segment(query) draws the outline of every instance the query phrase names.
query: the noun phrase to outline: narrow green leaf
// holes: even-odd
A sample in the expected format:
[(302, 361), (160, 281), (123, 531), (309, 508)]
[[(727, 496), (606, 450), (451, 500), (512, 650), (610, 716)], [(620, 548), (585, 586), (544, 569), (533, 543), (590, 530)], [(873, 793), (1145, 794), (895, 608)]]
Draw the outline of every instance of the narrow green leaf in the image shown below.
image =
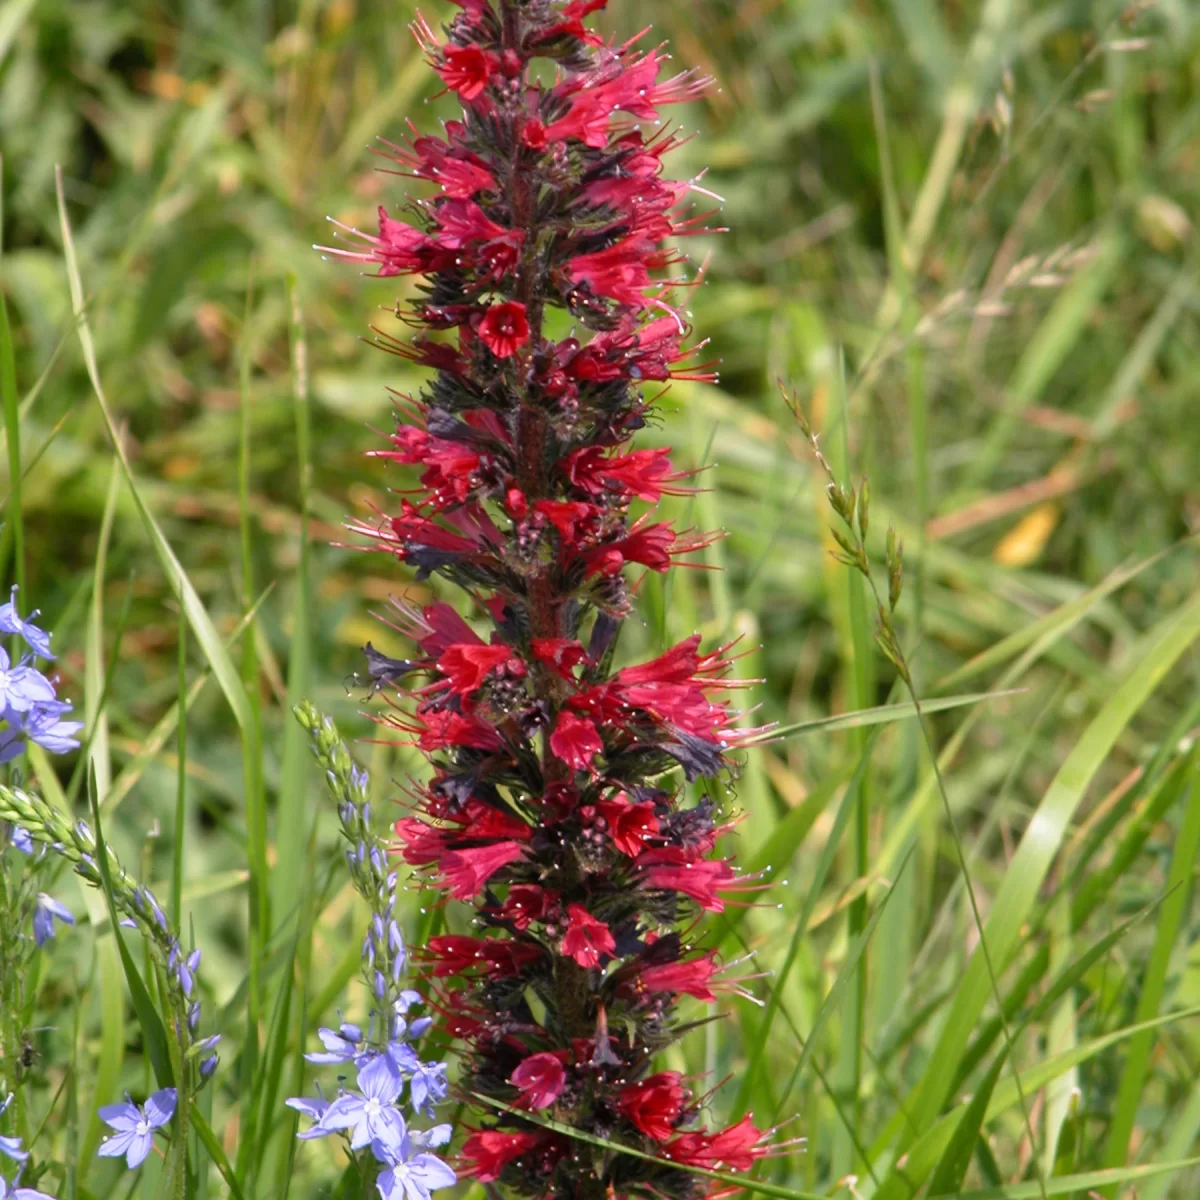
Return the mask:
[(64, 197), (61, 168), (56, 168), (56, 185), (61, 232), (64, 244), (64, 254), (76, 323), (86, 368), (121, 468), (157, 556), (178, 599), (186, 612), (194, 633), (221, 686), (239, 725), (244, 729), (250, 721), (250, 705), (244, 686), (203, 604), (153, 516), (143, 501), (132, 472), (119, 431), (104, 393), (85, 309), (84, 293)]
[(191, 1127), (195, 1129), (199, 1137), (229, 1188), (234, 1200), (246, 1200), (244, 1195), (231, 1165), (220, 1143), (216, 1137), (207, 1119), (195, 1106), (191, 1114)]
[[(1185, 797), (1182, 823), (1173, 842), (1171, 866), (1167, 882), (1168, 894), (1162, 905), (1153, 948), (1139, 989), (1135, 1020), (1144, 1022), (1157, 1015), (1163, 1001), (1169, 964), (1187, 909), (1190, 885), (1200, 850), (1200, 786), (1196, 779), (1194, 750), (1189, 756), (1190, 785)], [(1130, 1046), (1120, 1083), (1105, 1150), (1104, 1165), (1113, 1168), (1126, 1160), (1155, 1040), (1155, 1032), (1148, 1029), (1136, 1037)]]
[[(1182, 654), (1200, 634), (1200, 596), (1158, 624), (1156, 640), (1120, 684), (1063, 763), (1028, 826), (995, 899), (983, 933), (992, 961), (1002, 970), (1020, 939), (1021, 928), (1037, 899), (1040, 888), (1087, 786), (1126, 726)], [(910, 1123), (900, 1142), (901, 1151), (932, 1125), (947, 1096), (959, 1059), (992, 991), (984, 954), (978, 948), (969, 962), (909, 1110)]]
[(121, 932), (119, 911), (116, 905), (108, 859), (108, 850), (103, 838), (98, 798), (94, 774), (89, 772), (89, 792), (94, 834), (96, 842), (96, 858), (108, 907), (113, 936), (115, 940), (135, 1010), (141, 1026), (147, 1052), (160, 1087), (174, 1086), (174, 1075), (163, 1022), (151, 999), (144, 982), (128, 950)]
[[(873, 707), (823, 718), (819, 718), (774, 729), (749, 743), (768, 743), (817, 732), (827, 733), (845, 729), (856, 729), (908, 719), (917, 716), (917, 707), (911, 701)], [(1021, 694), (1023, 689), (1002, 690), (936, 698), (921, 703), (921, 711), (928, 714), (979, 704), (983, 702)]]
[[(1053, 1196), (1064, 1195), (1128, 1183), (1133, 1183), (1159, 1175), (1187, 1170), (1200, 1165), (1200, 1157), (1117, 1169), (1094, 1171), (1059, 1177), (1046, 1181), (1045, 1195)], [(1036, 1183), (1017, 1183), (976, 1191), (956, 1193), (953, 1200), (1035, 1200), (1042, 1195)], [(951, 1200), (951, 1197), (931, 1196), (929, 1200)]]

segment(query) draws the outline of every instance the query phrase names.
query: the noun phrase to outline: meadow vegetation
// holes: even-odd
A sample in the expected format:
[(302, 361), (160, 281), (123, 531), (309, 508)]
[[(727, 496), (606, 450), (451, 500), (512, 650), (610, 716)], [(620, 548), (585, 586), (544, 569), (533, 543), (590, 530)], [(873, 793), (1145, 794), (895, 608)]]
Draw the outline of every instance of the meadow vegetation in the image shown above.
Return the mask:
[[(747, 725), (777, 724), (718, 798), (739, 814), (738, 859), (770, 886), (704, 924), (753, 992), (665, 1054), (664, 1065), (723, 1088), (713, 1114), (724, 1124), (747, 1112), (808, 1148), (755, 1165), (763, 1196), (1186, 1199), (1200, 1189), (1200, 928), (1192, 883), (1200, 840), (1200, 583), (1195, 535), (1200, 527), (1200, 9), (1184, 0), (1124, 4), (1095, 0), (612, 0), (600, 26), (629, 33), (652, 21), (676, 62), (714, 75), (720, 89), (675, 114), (690, 134), (672, 169), (720, 194), (723, 232), (686, 245), (707, 282), (689, 297), (692, 324), (722, 364), (719, 384), (675, 382), (640, 446), (669, 446), (705, 490), (660, 504), (677, 525), (725, 533), (695, 557), (705, 568), (646, 578), (621, 655), (640, 661), (698, 631), (713, 646), (739, 637)], [(409, 33), (410, 1), (4, 0), (0, 5), (0, 151), (3, 155), (0, 358), (5, 440), (0, 572), (53, 630), (60, 684), (86, 722), (80, 755), (27, 760), (33, 786), (64, 813), (85, 814), (91, 783), (108, 840), (134, 875), (180, 901), (182, 939), (204, 947), (205, 1032), (222, 1032), (221, 1068), (197, 1101), (216, 1137), (198, 1161), (217, 1160), (245, 1198), (330, 1195), (345, 1183), (335, 1145), (294, 1149), (295, 1116), (281, 1098), (303, 1093), (312, 1032), (368, 1007), (357, 977), (365, 910), (343, 869), (337, 821), (291, 708), (304, 698), (334, 716), (370, 775), (372, 809), (394, 814), (420, 758), (369, 723), (363, 643), (403, 658), (410, 646), (382, 621), (392, 597), (428, 603), (440, 586), (355, 545), (343, 524), (387, 507), (389, 479), (370, 451), (393, 423), (388, 390), (417, 391), (423, 373), (372, 346), (369, 326), (406, 337), (392, 310), (413, 281), (368, 279), (310, 249), (329, 237), (325, 216), (365, 228), (415, 183), (380, 172), (369, 144), (454, 113)], [(68, 1166), (40, 1183), (62, 1198), (126, 1197), (131, 1177), (96, 1156), (96, 1107), (152, 1083), (103, 898), (64, 870), (54, 892), (78, 917), (40, 957), (20, 1052), (37, 1151)], [(903, 585), (893, 632), (910, 681), (879, 647), (875, 596), (844, 558), (862, 554), (886, 599), (888, 525), (904, 543)], [(411, 945), (467, 924), (460, 907), (402, 885), (395, 909)], [(841, 487), (869, 486), (869, 523), (839, 520), (805, 422)], [(199, 1196), (230, 1192), (215, 1164), (195, 1180)]]

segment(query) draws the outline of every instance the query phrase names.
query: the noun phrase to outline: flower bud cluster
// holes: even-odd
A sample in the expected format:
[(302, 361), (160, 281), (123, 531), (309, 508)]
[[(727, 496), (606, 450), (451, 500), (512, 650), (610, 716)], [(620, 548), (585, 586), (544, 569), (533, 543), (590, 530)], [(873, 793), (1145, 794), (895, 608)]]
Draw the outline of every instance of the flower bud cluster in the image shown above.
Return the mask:
[[(187, 1071), (192, 1072), (192, 1091), (200, 1089), (212, 1076), (220, 1060), (214, 1050), (220, 1035), (200, 1038), (201, 1006), (196, 993), (196, 977), (202, 955), (199, 950), (186, 951), (151, 890), (128, 876), (112, 849), (106, 846), (108, 878), (121, 925), (141, 932), (151, 948), (156, 965), (160, 968), (172, 1017), (171, 1028)], [(99, 865), (97, 840), (85, 820), (73, 822), (42, 798), (19, 787), (0, 786), (0, 821), (8, 822), (33, 842), (43, 843), (53, 853), (72, 863), (76, 873), (92, 886), (103, 890), (106, 884)]]
[[(466, 1091), (496, 1102), (463, 1148), (467, 1174), (522, 1196), (598, 1200), (653, 1196), (695, 1200), (713, 1189), (688, 1167), (747, 1169), (765, 1150), (750, 1120), (716, 1132), (702, 1127), (702, 1103), (678, 1074), (656, 1071), (655, 1057), (689, 1026), (676, 1012), (683, 996), (708, 1004), (734, 985), (695, 931), (699, 912), (716, 912), (748, 884), (716, 847), (730, 823), (711, 802), (688, 803), (681, 783), (728, 770), (728, 754), (747, 738), (727, 700), (728, 647), (706, 651), (692, 636), (651, 661), (614, 670), (618, 636), (631, 607), (630, 569), (664, 572), (710, 540), (652, 516), (661, 496), (684, 492), (667, 450), (629, 447), (654, 410), (646, 385), (715, 378), (708, 365), (691, 366), (677, 243), (706, 219), (684, 209), (700, 185), (665, 178), (662, 160), (681, 138), (658, 120), (661, 105), (697, 98), (709, 82), (690, 70), (662, 77), (663, 49), (603, 41), (584, 22), (605, 0), (462, 0), (443, 37), (420, 20), (415, 29), (432, 66), (463, 106), (439, 137), (417, 134), (385, 151), (403, 173), (434, 186), (399, 218), (381, 207), (378, 234), (342, 230), (357, 245), (330, 253), (378, 267), (379, 276), (423, 275), (416, 304), (396, 314), (420, 330), (410, 345), (380, 334), (383, 347), (436, 373), (420, 396), (402, 399), (390, 444), (374, 456), (418, 471), (420, 485), (393, 515), (355, 529), (424, 577), (436, 574), (467, 591), (484, 633), (443, 602), (398, 609), (395, 626), (417, 645), (413, 658), (391, 659), (368, 646), (372, 691), (394, 686), (410, 700), (380, 720), (429, 756), (433, 777), (420, 788), (419, 810), (397, 822), (398, 851), (429, 885), (473, 906), (478, 934), (437, 936), (419, 954), (438, 985), (446, 1026), (468, 1044)], [(549, 1129), (540, 1116), (645, 1156), (622, 1155)]]
[(295, 710), (335, 798), (353, 886), (367, 904), (371, 914), (362, 949), (362, 978), (374, 1003), (368, 1028), (342, 1020), (337, 1030), (323, 1027), (318, 1031), (324, 1050), (305, 1055), (314, 1064), (354, 1067), (356, 1088), (340, 1087), (335, 1099), (292, 1097), (287, 1105), (313, 1119), (313, 1125), (297, 1134), (302, 1141), (337, 1134), (347, 1135), (351, 1153), (370, 1148), (371, 1158), (364, 1155), (359, 1167), (373, 1176), (383, 1200), (422, 1196), (457, 1182), (455, 1172), (430, 1151), (450, 1141), (452, 1128), (444, 1124), (425, 1130), (410, 1129), (401, 1107), (405, 1089), (411, 1117), (435, 1117), (435, 1106), (446, 1098), (448, 1087), (445, 1063), (422, 1060), (415, 1045), (433, 1025), (431, 1016), (420, 1014), (425, 1002), (418, 992), (401, 986), (408, 953), (395, 915), (397, 875), (390, 867), (386, 845), (372, 827), (367, 774), (354, 763), (332, 720), (306, 703)]

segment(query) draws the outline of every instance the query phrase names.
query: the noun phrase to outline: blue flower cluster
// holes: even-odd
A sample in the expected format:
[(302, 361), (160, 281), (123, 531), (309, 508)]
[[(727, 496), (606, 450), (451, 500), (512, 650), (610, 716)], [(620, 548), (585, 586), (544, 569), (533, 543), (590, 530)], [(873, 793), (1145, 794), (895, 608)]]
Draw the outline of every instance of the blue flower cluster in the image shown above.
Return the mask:
[(334, 1099), (298, 1097), (287, 1100), (289, 1106), (314, 1120), (313, 1126), (297, 1135), (303, 1141), (340, 1133), (348, 1135), (351, 1152), (369, 1147), (382, 1168), (376, 1184), (384, 1200), (429, 1200), (432, 1192), (456, 1183), (455, 1171), (428, 1151), (449, 1143), (453, 1131), (447, 1123), (424, 1130), (411, 1130), (399, 1106), (404, 1086), (408, 1084), (408, 1098), (413, 1114), (430, 1116), (447, 1093), (446, 1064), (422, 1062), (407, 1040), (409, 1036), (419, 1037), (432, 1023), (426, 1016), (409, 1023), (400, 1012), (392, 1019), (389, 1039), (384, 1046), (372, 1047), (359, 1027), (344, 1022), (336, 1032), (324, 1027), (319, 1032), (326, 1051), (305, 1055), (312, 1062), (353, 1064), (356, 1069), (356, 1090), (341, 1088)]
[(410, 1129), (400, 1105), (406, 1088), (410, 1115), (434, 1118), (436, 1105), (446, 1098), (448, 1087), (445, 1063), (423, 1061), (412, 1043), (419, 1041), (434, 1023), (429, 1015), (413, 1015), (422, 1003), (420, 994), (401, 985), (407, 954), (395, 912), (398, 875), (389, 869), (385, 844), (372, 829), (367, 774), (353, 763), (332, 722), (307, 706), (296, 713), (312, 737), (314, 752), (337, 799), (341, 831), (349, 844), (345, 855), (353, 884), (373, 913), (362, 947), (362, 976), (375, 1004), (367, 1031), (350, 1022), (318, 1030), (323, 1049), (306, 1055), (310, 1063), (354, 1067), (356, 1088), (340, 1087), (334, 1099), (298, 1097), (287, 1100), (289, 1107), (313, 1119), (311, 1127), (297, 1135), (303, 1141), (340, 1133), (348, 1138), (351, 1153), (370, 1148), (382, 1200), (429, 1200), (432, 1192), (456, 1183), (455, 1171), (430, 1151), (449, 1143), (453, 1128), (444, 1123), (425, 1130)]
[[(11, 1185), (0, 1174), (0, 1200), (54, 1200), (38, 1190), (18, 1186), (23, 1167), (19, 1167), (16, 1178)], [(23, 1165), (29, 1155), (21, 1146), (21, 1138), (0, 1135), (0, 1153)], [(11, 1092), (4, 1100), (0, 1101), (0, 1115), (1, 1117), (13, 1099)]]
[[(29, 740), (54, 753), (62, 753), (80, 746), (76, 735), (83, 727), (81, 722), (66, 720), (73, 706), (58, 698), (54, 681), (35, 666), (36, 659), (53, 660), (49, 634), (34, 623), (38, 610), (22, 619), (16, 605), (17, 589), (14, 585), (8, 602), (0, 606), (0, 633), (20, 637), (28, 651), (15, 664), (5, 648), (0, 645), (0, 765), (19, 757)], [(46, 893), (38, 893), (33, 905), (33, 934), (38, 948), (55, 936), (55, 920), (72, 925), (76, 922), (70, 910)], [(27, 830), (17, 826), (8, 833), (7, 842), (16, 850), (28, 856), (34, 855), (33, 840)], [(4, 844), (4, 830), (0, 828), (0, 849)]]
[(38, 614), (36, 610), (27, 618), (21, 618), (16, 606), (17, 587), (13, 586), (9, 602), (0, 606), (0, 633), (15, 635), (23, 640), (29, 652), (14, 663), (5, 649), (0, 647), (0, 763), (9, 762), (23, 752), (26, 740), (32, 741), (53, 753), (62, 753), (78, 747), (77, 735), (83, 723), (65, 719), (72, 705), (58, 699), (54, 682), (33, 665), (37, 658), (52, 660), (49, 635), (33, 623)]

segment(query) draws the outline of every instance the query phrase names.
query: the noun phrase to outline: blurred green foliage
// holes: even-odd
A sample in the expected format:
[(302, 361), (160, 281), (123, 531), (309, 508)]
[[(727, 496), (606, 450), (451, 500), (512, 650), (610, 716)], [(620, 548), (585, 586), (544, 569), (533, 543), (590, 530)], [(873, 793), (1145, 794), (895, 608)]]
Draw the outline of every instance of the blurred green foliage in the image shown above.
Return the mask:
[[(690, 139), (673, 167), (718, 195), (722, 233), (687, 243), (707, 282), (692, 297), (693, 325), (722, 363), (720, 386), (674, 385), (646, 442), (670, 442), (708, 490), (667, 504), (682, 523), (725, 530), (700, 571), (645, 583), (642, 652), (698, 629), (714, 639), (742, 634), (754, 721), (791, 725), (906, 698), (871, 645), (856, 586), (832, 559), (822, 484), (779, 382), (811, 418), (839, 475), (871, 478), (874, 551), (890, 519), (904, 537), (909, 564), (900, 627), (922, 697), (1015, 686), (1020, 692), (929, 717), (946, 765), (947, 794), (984, 916), (1055, 773), (1122, 689), (1196, 590), (1200, 444), (1200, 9), (1187, 0), (1126, 4), (1090, 0), (613, 0), (601, 24), (622, 37), (651, 21), (681, 64), (703, 66), (720, 86), (680, 116)], [(324, 878), (334, 823), (302, 776), (288, 730), (288, 679), (365, 736), (361, 688), (345, 687), (366, 639), (398, 652), (403, 644), (373, 617), (392, 595), (427, 595), (401, 567), (343, 544), (342, 521), (388, 505), (404, 482), (364, 455), (391, 423), (388, 392), (419, 389), (419, 372), (369, 346), (369, 324), (402, 333), (392, 310), (411, 283), (366, 279), (310, 249), (333, 234), (323, 217), (369, 227), (376, 205), (402, 206), (412, 182), (381, 172), (369, 144), (451, 115), (407, 28), (414, 6), (373, 0), (1, 0), (0, 145), (4, 156), (2, 285), (15, 333), (26, 589), (54, 627), (66, 692), (80, 697), (115, 656), (110, 686), (88, 708), (119, 779), (177, 696), (178, 609), (128, 487), (118, 487), (101, 589), (92, 586), (115, 459), (74, 332), (53, 175), (60, 163), (101, 376), (143, 497), (223, 635), (268, 588), (239, 656), (261, 726), (261, 782), (256, 730), (240, 732), (212, 682), (187, 714), (185, 896), (237, 1057), (223, 1067), (213, 1124), (234, 1157), (247, 1071), (243, 982), (252, 948), (264, 954), (264, 1004), (290, 984), (294, 912), (277, 902)], [(793, 735), (753, 754), (736, 788), (744, 862), (774, 869), (762, 907), (711, 927), (733, 955), (742, 936), (764, 970), (780, 972), (800, 913), (813, 922), (788, 962), (779, 1016), (738, 1001), (733, 1018), (694, 1036), (672, 1065), (735, 1079), (714, 1105), (725, 1113), (754, 1054), (771, 1056), (740, 1099), (810, 1138), (809, 1153), (764, 1171), (775, 1182), (824, 1192), (853, 1174), (860, 1197), (908, 1198), (892, 1159), (923, 1127), (903, 1128), (978, 936), (919, 728), (910, 722)], [(1178, 831), (1200, 794), (1169, 771), (1195, 726), (1200, 664), (1186, 642), (1083, 780), (1044, 888), (1035, 880), (1015, 953), (996, 966), (1013, 1006), (944, 1096), (948, 1106), (999, 1071), (1006, 1036), (1021, 1071), (1101, 1036), (1200, 1003), (1191, 869), (1174, 867), (1189, 900), (1164, 942), (1159, 910), (1132, 927), (1045, 1012), (1030, 1011), (1055, 976), (1119, 921), (1164, 897)], [(1200, 1123), (1200, 1033), (1193, 1019), (1162, 1024), (1142, 1049), (1123, 1039), (1009, 1098), (934, 1182), (981, 1186), (1188, 1155)], [(178, 760), (172, 730), (108, 819), (110, 840), (154, 879), (170, 874)], [(88, 1079), (100, 1029), (91, 954), (59, 946), (40, 1001), (50, 1013), (84, 995), (82, 1034), (71, 1052), (68, 1021), (40, 1034), (47, 1100), (69, 1056)], [(312, 1027), (336, 1000), (353, 904), (335, 875), (312, 919)], [(265, 887), (246, 844), (260, 781), (276, 905), (273, 928), (247, 932), (247, 881)], [(408, 751), (364, 743), (380, 796), (400, 797)], [(1139, 1200), (1195, 1196), (1196, 1171), (1138, 1184)], [(311, 391), (311, 451), (297, 450), (297, 345)], [(307, 1149), (298, 1162), (305, 1184), (332, 1177), (332, 1160)], [(300, 671), (295, 638), (310, 586), (312, 622)], [(0, 547), (6, 578), (15, 573), (11, 506)], [(302, 559), (301, 475), (308, 476), (310, 549)], [(441, 920), (412, 895), (411, 934)], [(845, 964), (857, 962), (831, 1010), (821, 1005)], [(189, 684), (210, 666), (195, 646), (185, 649)], [(295, 1011), (282, 1026), (293, 1061), (301, 1046)], [(1157, 554), (1145, 569), (1089, 597), (1089, 590)], [(291, 273), (304, 335), (298, 342), (286, 281)], [(247, 431), (248, 475), (239, 496), (239, 448)], [(105, 1166), (88, 1179), (98, 1196), (114, 1182)], [(860, 961), (847, 954), (864, 927), (872, 934)], [(264, 1166), (260, 1194), (281, 1194)]]

